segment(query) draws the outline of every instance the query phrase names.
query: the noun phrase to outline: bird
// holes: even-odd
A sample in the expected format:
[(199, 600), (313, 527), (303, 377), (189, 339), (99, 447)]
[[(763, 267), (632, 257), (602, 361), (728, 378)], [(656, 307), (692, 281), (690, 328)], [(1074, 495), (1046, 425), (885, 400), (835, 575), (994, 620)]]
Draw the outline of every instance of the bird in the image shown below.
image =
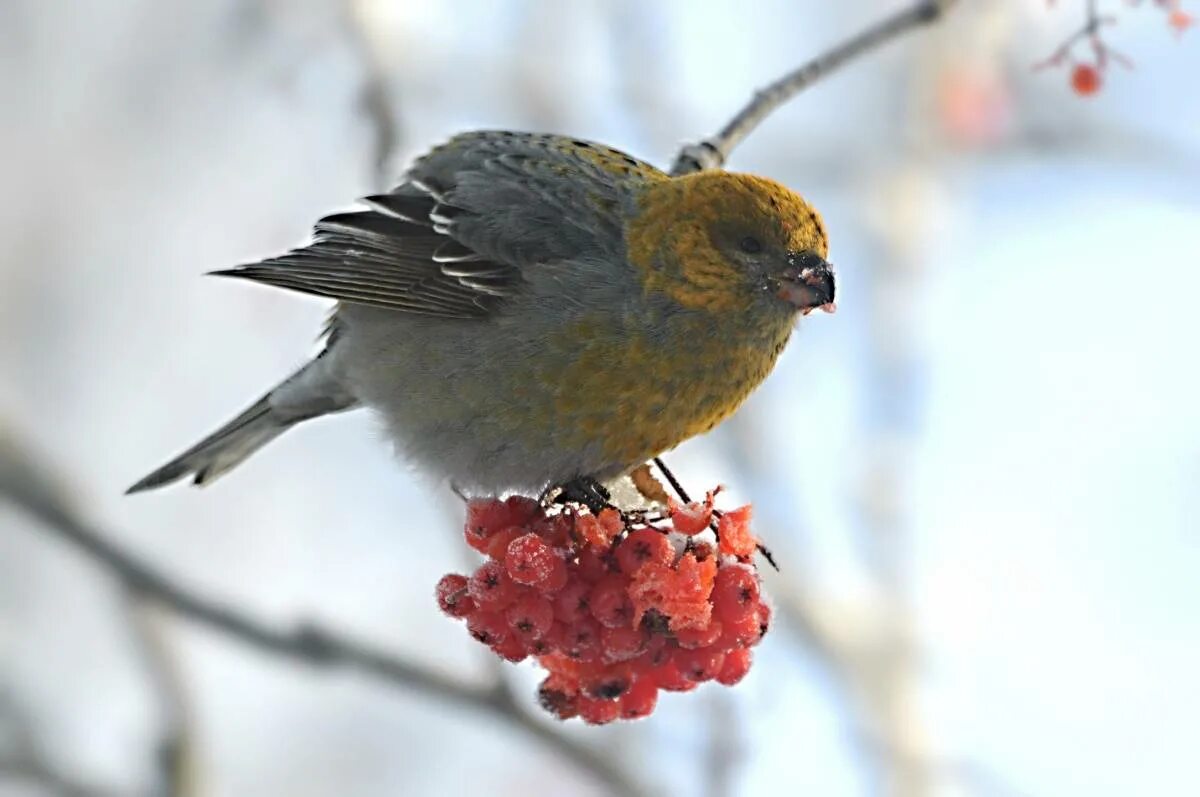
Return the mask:
[(365, 197), (361, 208), (326, 216), (316, 223), (310, 242), (282, 255), (210, 273), (336, 300), (320, 353), (223, 426), (128, 488), (132, 494), (188, 478), (196, 485), (208, 485), (285, 431), (308, 419), (364, 407), (375, 410), (401, 457), (435, 478), (479, 494), (543, 490), (559, 485), (594, 489), (725, 420), (770, 373), (802, 316), (837, 307), (825, 223), (802, 196), (770, 178), (718, 169), (674, 176), (610, 146), (561, 135), (492, 130), (461, 133), (414, 161), (394, 190)]

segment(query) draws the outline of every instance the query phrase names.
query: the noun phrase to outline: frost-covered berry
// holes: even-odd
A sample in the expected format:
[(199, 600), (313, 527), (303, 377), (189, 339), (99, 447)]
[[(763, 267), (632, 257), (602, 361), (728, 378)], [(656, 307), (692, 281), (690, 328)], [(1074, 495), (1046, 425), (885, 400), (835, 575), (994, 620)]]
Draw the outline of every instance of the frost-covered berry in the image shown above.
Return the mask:
[(554, 618), (554, 609), (549, 599), (536, 593), (525, 593), (506, 609), (505, 616), (509, 627), (515, 635), (527, 644), (541, 638), (551, 629)]
[(665, 534), (655, 529), (643, 528), (632, 532), (617, 546), (615, 556), (621, 571), (627, 575), (633, 575), (646, 563), (655, 563), (668, 566), (675, 555), (673, 547)]
[(760, 600), (760, 590), (759, 579), (753, 570), (748, 566), (732, 564), (721, 567), (715, 575), (712, 593), (713, 609), (716, 616), (724, 621), (736, 621), (746, 616), (756, 613)]
[(681, 649), (674, 658), (674, 662), (684, 677), (694, 682), (701, 682), (711, 680), (720, 672), (724, 662), (725, 652), (710, 647), (697, 649)]
[(451, 573), (444, 576), (438, 582), (435, 592), (439, 608), (447, 615), (456, 618), (463, 618), (470, 614), (475, 608), (475, 604), (468, 592), (469, 581), (466, 576)]
[(629, 689), (619, 698), (620, 716), (624, 719), (638, 719), (648, 716), (653, 712), (657, 702), (658, 685), (652, 678), (647, 675), (636, 677)]
[(673, 504), (671, 508), (671, 520), (675, 530), (684, 535), (694, 535), (705, 531), (709, 526), (712, 516), (712, 505), (706, 502), (693, 502), (683, 505)]
[(513, 602), (518, 597), (519, 589), (512, 581), (501, 564), (494, 561), (489, 561), (482, 564), (471, 577), (468, 586), (470, 596), (480, 608), (495, 611), (501, 610)]
[(628, 627), (632, 624), (634, 609), (628, 594), (628, 583), (622, 575), (612, 574), (598, 581), (593, 587), (587, 598), (592, 616), (602, 625), (609, 628)]
[(619, 718), (620, 714), (620, 707), (618, 702), (614, 700), (602, 700), (590, 698), (581, 694), (578, 698), (578, 715), (587, 723), (593, 725), (602, 725), (607, 724)]
[(556, 618), (567, 624), (572, 624), (590, 616), (588, 597), (591, 591), (591, 584), (578, 578), (561, 589), (554, 597)]
[(511, 540), (506, 549), (504, 563), (509, 576), (519, 584), (532, 585), (543, 582), (550, 576), (552, 571), (561, 558), (547, 542), (535, 533), (526, 533)]
[(481, 643), (490, 646), (498, 644), (508, 637), (508, 627), (504, 616), (497, 612), (478, 609), (467, 616), (467, 628), (472, 637)]
[(717, 532), (720, 552), (724, 554), (730, 554), (742, 558), (746, 558), (753, 555), (757, 547), (758, 542), (750, 529), (751, 507), (747, 505), (731, 511), (724, 512), (719, 519)]
[(738, 648), (725, 653), (724, 660), (721, 668), (716, 677), (717, 681), (726, 686), (733, 686), (742, 680), (750, 669), (753, 653), (747, 648)]
[(608, 661), (617, 662), (626, 661), (636, 658), (645, 651), (648, 639), (648, 633), (644, 630), (626, 626), (622, 627), (606, 627), (601, 630), (601, 645), (604, 658)]

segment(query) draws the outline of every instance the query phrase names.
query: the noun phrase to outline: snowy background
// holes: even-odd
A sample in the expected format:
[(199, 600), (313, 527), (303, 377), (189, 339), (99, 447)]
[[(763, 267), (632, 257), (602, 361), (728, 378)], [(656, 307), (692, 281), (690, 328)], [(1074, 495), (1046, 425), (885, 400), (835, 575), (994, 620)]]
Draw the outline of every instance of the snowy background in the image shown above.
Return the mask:
[[(913, 34), (803, 94), (737, 149), (729, 167), (779, 178), (823, 209), (841, 279), (838, 315), (809, 318), (770, 379), (730, 424), (668, 457), (677, 473), (696, 489), (722, 480), (758, 507), (759, 528), (784, 565), (770, 586), (786, 612), (742, 686), (664, 697), (652, 719), (627, 727), (565, 729), (663, 795), (1104, 795), (1200, 793), (1194, 760), (1200, 704), (1200, 315), (1200, 38), (1172, 36), (1159, 11), (1110, 2), (1122, 22), (1105, 34), (1138, 68), (1114, 71), (1096, 98), (1071, 94), (1065, 70), (1030, 70), (1080, 24), (1082, 1), (976, 0), (937, 30)], [(0, 429), (53, 463), (87, 517), (182, 583), (282, 627), (310, 618), (462, 677), (487, 678), (487, 662), (461, 628), (439, 616), (429, 592), (438, 576), (466, 562), (450, 497), (394, 461), (371, 417), (361, 412), (304, 425), (210, 488), (121, 496), (128, 484), (227, 418), (309, 355), (327, 305), (304, 297), (200, 275), (302, 242), (313, 219), (377, 188), (422, 149), (473, 126), (549, 130), (601, 140), (666, 167), (680, 144), (712, 133), (757, 88), (899, 2), (549, 0), (417, 3), (394, 0), (4, 0), (0, 13)], [(186, 731), (189, 795), (602, 795), (596, 780), (489, 716), (351, 674), (287, 664), (157, 611), (149, 622), (176, 681), (178, 720)], [(155, 793), (155, 750), (169, 718), (145, 665), (127, 606), (107, 576), (0, 502), (0, 795)], [(77, 792), (13, 773), (18, 739)], [(512, 673), (520, 694), (532, 701), (533, 666)]]

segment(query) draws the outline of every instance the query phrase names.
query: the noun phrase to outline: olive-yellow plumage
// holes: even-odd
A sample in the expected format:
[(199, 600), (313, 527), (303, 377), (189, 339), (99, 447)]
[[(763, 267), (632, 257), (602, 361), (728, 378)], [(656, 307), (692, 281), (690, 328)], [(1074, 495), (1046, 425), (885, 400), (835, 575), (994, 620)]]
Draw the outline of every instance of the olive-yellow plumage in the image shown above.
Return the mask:
[(221, 273), (339, 300), (324, 352), (229, 424), (131, 488), (144, 490), (191, 474), (197, 483), (209, 482), (300, 419), (365, 405), (378, 411), (401, 452), (428, 472), (480, 490), (534, 489), (579, 478), (610, 478), (714, 426), (734, 411), (772, 369), (800, 314), (820, 306), (831, 310), (835, 292), (823, 222), (811, 206), (789, 189), (764, 177), (708, 171), (675, 178), (612, 148), (578, 139), (497, 131), (462, 134), (418, 160), (395, 191), (365, 199), (371, 210), (329, 216), (317, 224), (313, 243), (282, 256)]

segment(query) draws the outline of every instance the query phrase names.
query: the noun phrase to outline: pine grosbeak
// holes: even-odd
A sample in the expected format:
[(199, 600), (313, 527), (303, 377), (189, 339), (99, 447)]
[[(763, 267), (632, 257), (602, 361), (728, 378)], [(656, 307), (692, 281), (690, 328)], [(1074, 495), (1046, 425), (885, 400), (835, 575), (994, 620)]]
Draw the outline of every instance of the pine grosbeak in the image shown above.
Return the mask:
[(363, 200), (370, 210), (330, 215), (317, 223), (312, 243), (278, 257), (216, 273), (339, 300), (321, 353), (225, 426), (129, 489), (143, 491), (190, 475), (198, 485), (210, 482), (299, 421), (364, 405), (378, 411), (402, 453), (432, 474), (476, 490), (535, 489), (579, 479), (610, 479), (712, 427), (731, 414), (771, 370), (801, 313), (833, 308), (834, 284), (824, 226), (817, 212), (790, 189), (762, 177), (713, 170), (674, 178), (622, 152), (595, 143), (550, 135), (489, 131), (461, 134), (415, 162), (398, 188)]

